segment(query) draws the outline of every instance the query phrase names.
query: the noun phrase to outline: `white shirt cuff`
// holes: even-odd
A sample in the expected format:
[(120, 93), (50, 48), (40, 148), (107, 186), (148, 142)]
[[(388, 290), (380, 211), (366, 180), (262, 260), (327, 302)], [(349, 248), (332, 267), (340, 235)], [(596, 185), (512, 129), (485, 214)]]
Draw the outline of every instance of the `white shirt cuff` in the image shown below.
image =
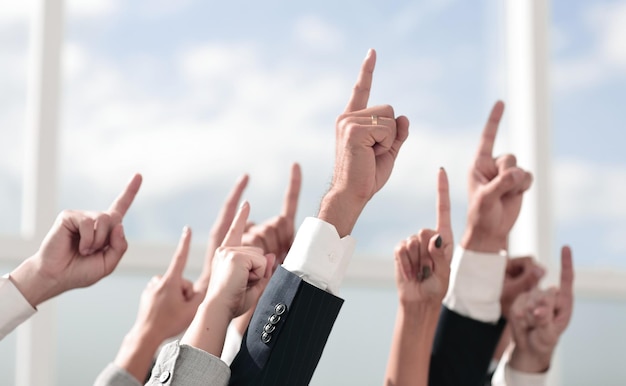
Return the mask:
[(507, 261), (507, 256), (505, 251), (498, 253), (485, 253), (466, 250), (459, 246), (455, 250), (451, 266), (450, 284), (443, 304), (449, 309), (461, 315), (486, 323), (497, 323), (501, 315), (500, 299), (502, 291)]
[(334, 295), (338, 295), (339, 288), (345, 276), (349, 262), (354, 251), (356, 240), (350, 236), (340, 238), (334, 226), (320, 219), (312, 217), (307, 217), (297, 232), (295, 239), (283, 264), (284, 268), (297, 275), (309, 283)]
[(528, 373), (515, 370), (508, 364), (508, 360), (502, 359), (492, 379), (492, 386), (545, 386), (547, 381), (547, 372), (543, 373)]
[(228, 327), (223, 348), (221, 357), (220, 359), (229, 366), (239, 352), (243, 337), (239, 332), (232, 322), (231, 322)]
[(0, 278), (0, 340), (2, 339), (19, 325), (36, 313), (36, 309), (32, 307), (10, 279), (8, 273)]

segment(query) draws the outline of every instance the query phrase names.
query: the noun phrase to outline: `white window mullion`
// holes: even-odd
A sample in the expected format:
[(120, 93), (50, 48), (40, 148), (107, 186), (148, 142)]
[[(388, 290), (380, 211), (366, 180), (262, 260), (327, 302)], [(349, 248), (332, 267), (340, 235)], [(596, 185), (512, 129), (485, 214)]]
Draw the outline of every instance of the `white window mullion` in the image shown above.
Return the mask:
[[(41, 241), (56, 215), (58, 190), (58, 142), (60, 102), (61, 62), (61, 52), (63, 36), (63, 0), (36, 0), (34, 4), (34, 13), (32, 18), (27, 103), (27, 123), (25, 137), (25, 157), (22, 220), (22, 236), (27, 242), (36, 243)], [(18, 329), (16, 356), (16, 385), (21, 386), (31, 385), (50, 386), (56, 383), (56, 322), (55, 305), (53, 301), (39, 307), (38, 314)]]
[[(510, 249), (513, 254), (533, 254), (549, 269), (546, 284), (555, 284), (559, 275), (559, 266), (554, 264), (552, 243), (553, 237), (553, 209), (551, 203), (552, 181), (551, 176), (552, 154), (550, 146), (550, 98), (548, 77), (549, 71), (549, 10), (550, 2), (545, 0), (510, 0), (506, 2), (507, 68), (507, 78), (508, 98), (507, 113), (510, 136), (510, 148), (517, 157), (519, 164), (533, 173), (534, 180), (532, 189), (525, 194), (523, 207), (510, 239)], [(549, 385), (561, 385), (560, 369), (557, 352), (552, 364), (548, 381)]]

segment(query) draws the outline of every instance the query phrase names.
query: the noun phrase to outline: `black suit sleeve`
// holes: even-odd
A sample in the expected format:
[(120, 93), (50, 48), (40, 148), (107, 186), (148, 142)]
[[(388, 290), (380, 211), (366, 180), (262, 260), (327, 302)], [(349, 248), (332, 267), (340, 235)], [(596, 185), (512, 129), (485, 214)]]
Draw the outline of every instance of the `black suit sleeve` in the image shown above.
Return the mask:
[(297, 276), (279, 266), (260, 299), (244, 337), (238, 354), (231, 365), (230, 385), (308, 385), (321, 356), (329, 335), (343, 303), (343, 300), (306, 282)]
[(482, 386), (488, 371), (489, 365), (506, 323), (502, 317), (497, 324), (486, 323), (462, 316), (442, 306), (442, 312), (438, 324), (432, 351), (429, 376), (429, 386), (457, 386), (461, 385), (474, 386)]

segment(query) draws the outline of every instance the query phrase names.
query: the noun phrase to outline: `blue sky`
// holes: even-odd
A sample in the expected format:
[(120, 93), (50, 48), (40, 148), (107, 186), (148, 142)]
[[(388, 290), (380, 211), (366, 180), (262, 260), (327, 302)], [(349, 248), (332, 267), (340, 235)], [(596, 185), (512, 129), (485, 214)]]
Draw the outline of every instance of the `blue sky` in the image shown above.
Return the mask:
[[(126, 224), (131, 240), (175, 241), (184, 224), (192, 225), (198, 242), (202, 242), (225, 194), (240, 173), (249, 172), (252, 179), (246, 197), (251, 201), (254, 219), (261, 220), (278, 212), (290, 162), (301, 162), (305, 181), (298, 218), (315, 214), (320, 197), (328, 185), (332, 169), (335, 116), (342, 110), (362, 59), (370, 46), (377, 49), (379, 56), (371, 103), (389, 103), (411, 120), (411, 133), (387, 187), (369, 205), (355, 231), (361, 254), (389, 257), (397, 241), (434, 222), (434, 184), (437, 167), (446, 166), (452, 178), (455, 234), (460, 239), (465, 211), (465, 174), (479, 134), (490, 107), (494, 100), (505, 97), (501, 76), (503, 72), (503, 25), (501, 9), (494, 0), (475, 2), (440, 0), (384, 2), (326, 1), (303, 3), (284, 2), (118, 1), (67, 1), (62, 105), (61, 208), (103, 208), (133, 172), (142, 171), (146, 181)], [(552, 105), (556, 231), (555, 244), (572, 241), (578, 263), (585, 266), (624, 266), (626, 223), (626, 171), (621, 146), (626, 112), (621, 106), (626, 88), (626, 50), (619, 43), (626, 20), (626, 1), (558, 1), (552, 2)], [(0, 222), (0, 230), (13, 233), (19, 220), (19, 202), (27, 33), (25, 5), (3, 4), (8, 11), (0, 19), (1, 56), (6, 69), (0, 77), (0, 126), (6, 140), (0, 145), (6, 157), (0, 161), (4, 218)], [(502, 140), (498, 150), (506, 151)]]

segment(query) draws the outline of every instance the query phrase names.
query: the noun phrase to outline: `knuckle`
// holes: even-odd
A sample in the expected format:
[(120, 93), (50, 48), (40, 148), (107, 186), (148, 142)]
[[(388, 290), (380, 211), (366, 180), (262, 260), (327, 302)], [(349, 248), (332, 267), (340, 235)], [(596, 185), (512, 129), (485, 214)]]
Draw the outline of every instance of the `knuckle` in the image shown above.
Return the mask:
[(386, 104), (381, 106), (380, 107), (381, 111), (383, 116), (393, 118), (395, 118), (395, 113), (393, 107), (390, 105)]
[(420, 245), (420, 241), (418, 237), (411, 237), (407, 244), (408, 250), (408, 251), (415, 250), (419, 249)]
[(344, 122), (346, 120), (350, 117), (350, 115), (346, 113), (342, 113), (337, 117), (336, 122), (337, 126), (341, 126)]
[(359, 82), (358, 82), (353, 86), (352, 90), (354, 94), (361, 93), (369, 93), (371, 89), (370, 88), (370, 87), (364, 85)]
[(354, 122), (346, 122), (343, 127), (343, 130), (345, 134), (348, 138), (352, 138), (356, 136), (360, 133), (360, 126), (358, 123)]
[(394, 251), (394, 255), (396, 259), (400, 259), (400, 256), (407, 251), (407, 242), (403, 240), (395, 247)]

